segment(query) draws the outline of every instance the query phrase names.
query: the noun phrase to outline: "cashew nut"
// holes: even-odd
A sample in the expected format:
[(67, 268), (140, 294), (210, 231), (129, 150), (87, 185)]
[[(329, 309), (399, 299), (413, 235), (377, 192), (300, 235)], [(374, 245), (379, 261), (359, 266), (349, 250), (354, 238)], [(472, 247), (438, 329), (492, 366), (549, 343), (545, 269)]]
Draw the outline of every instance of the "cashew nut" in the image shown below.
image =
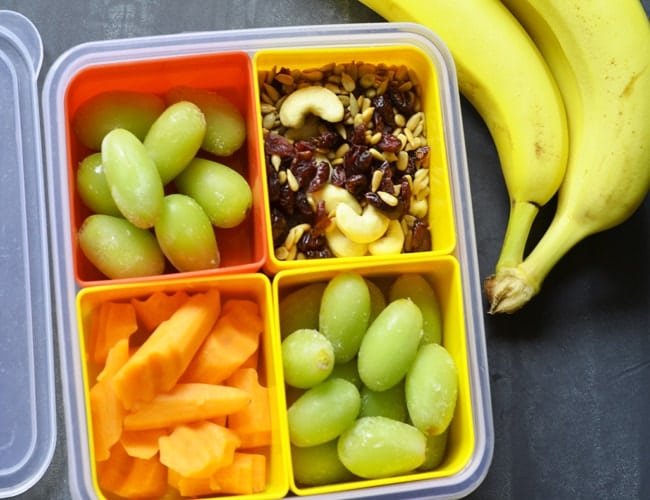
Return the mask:
[(364, 256), (367, 252), (368, 245), (366, 244), (354, 242), (348, 238), (337, 228), (336, 224), (330, 224), (325, 233), (326, 238), (329, 248), (336, 257), (357, 257)]
[(335, 93), (324, 87), (315, 85), (297, 89), (286, 97), (280, 109), (279, 116), (282, 125), (289, 128), (298, 128), (302, 127), (306, 118), (310, 113), (319, 117), (329, 122), (335, 123), (341, 121), (344, 115), (344, 106)]
[(356, 214), (361, 215), (362, 211), (361, 207), (357, 200), (347, 189), (328, 183), (326, 183), (323, 187), (314, 192), (307, 195), (309, 203), (314, 206), (321, 200), (325, 202), (325, 209), (328, 214), (333, 213), (336, 211), (339, 204), (345, 204)]
[(340, 203), (336, 209), (335, 222), (340, 231), (351, 240), (360, 243), (369, 243), (381, 238), (386, 231), (390, 220), (372, 205), (367, 205), (360, 215), (355, 213), (353, 209), (344, 203)]
[(371, 255), (392, 255), (401, 253), (405, 239), (405, 236), (400, 223), (398, 220), (391, 220), (384, 236), (375, 241), (368, 244), (368, 250)]

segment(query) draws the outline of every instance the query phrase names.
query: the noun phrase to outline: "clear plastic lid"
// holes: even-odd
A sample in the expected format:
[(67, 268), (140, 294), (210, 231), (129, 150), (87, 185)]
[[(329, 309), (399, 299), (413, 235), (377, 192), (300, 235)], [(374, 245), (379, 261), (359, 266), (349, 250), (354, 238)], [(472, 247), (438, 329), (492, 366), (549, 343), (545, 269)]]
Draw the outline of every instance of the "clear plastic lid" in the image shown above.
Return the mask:
[(0, 295), (2, 299), (0, 310), (0, 498), (15, 496), (26, 490), (41, 478), (51, 460), (56, 440), (56, 420), (53, 357), (52, 313), (43, 172), (37, 80), (43, 57), (42, 41), (36, 28), (26, 17), (12, 11), (0, 10), (0, 107), (2, 114), (0, 130)]

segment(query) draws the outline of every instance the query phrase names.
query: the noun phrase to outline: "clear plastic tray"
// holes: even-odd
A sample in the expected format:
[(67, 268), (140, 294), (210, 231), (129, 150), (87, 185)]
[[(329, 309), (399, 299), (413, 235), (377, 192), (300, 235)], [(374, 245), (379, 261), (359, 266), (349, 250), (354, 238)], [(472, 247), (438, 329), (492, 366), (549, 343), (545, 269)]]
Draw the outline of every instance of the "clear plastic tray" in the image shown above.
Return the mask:
[[(68, 84), (75, 75), (89, 67), (124, 62), (135, 62), (221, 52), (243, 51), (254, 57), (259, 50), (287, 48), (378, 46), (409, 44), (423, 50), (432, 60), (440, 76), (439, 86), (455, 225), (456, 245), (451, 254), (459, 261), (465, 324), (471, 405), (473, 412), (474, 447), (471, 457), (459, 472), (450, 476), (346, 491), (346, 498), (374, 498), (387, 496), (397, 498), (459, 498), (467, 495), (479, 485), (487, 473), (492, 457), (494, 441), (480, 283), (458, 90), (451, 57), (444, 45), (433, 33), (419, 25), (403, 23), (379, 23), (289, 27), (191, 33), (86, 43), (73, 48), (59, 58), (48, 73), (42, 95), (50, 211), (49, 216), (52, 242), (54, 291), (58, 313), (58, 322), (69, 461), (70, 486), (73, 497), (90, 498), (95, 496), (91, 472), (84, 387), (80, 374), (83, 370), (76, 323), (75, 298), (80, 286), (76, 281), (71, 243), (71, 215), (69, 206), (68, 146), (65, 99)], [(336, 493), (327, 493), (318, 497), (339, 497)]]
[(44, 187), (37, 81), (42, 62), (43, 50), (39, 33), (29, 20), (16, 12), (0, 10), (0, 108), (3, 114), (0, 129), (0, 275), (2, 304), (0, 317), (0, 497), (15, 496), (28, 489), (43, 475), (52, 457), (56, 439), (56, 423), (51, 295)]

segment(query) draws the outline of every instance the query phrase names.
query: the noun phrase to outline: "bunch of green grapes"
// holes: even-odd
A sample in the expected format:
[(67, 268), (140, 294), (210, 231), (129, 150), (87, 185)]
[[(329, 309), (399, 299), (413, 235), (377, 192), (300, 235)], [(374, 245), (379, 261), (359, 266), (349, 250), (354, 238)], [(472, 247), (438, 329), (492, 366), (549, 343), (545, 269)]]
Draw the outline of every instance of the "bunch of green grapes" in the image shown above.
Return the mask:
[(355, 272), (341, 272), (328, 281), (305, 285), (283, 297), (279, 304), (283, 368), (288, 397), (288, 418), (294, 477), (299, 485), (322, 485), (363, 478), (377, 478), (434, 469), (442, 462), (446, 448), (448, 429), (455, 410), (458, 390), (458, 374), (454, 360), (442, 344), (442, 318), (437, 296), (431, 284), (421, 274), (406, 274), (384, 284), (385, 291), (376, 283)]
[(104, 92), (86, 101), (73, 116), (72, 127), (80, 143), (93, 152), (81, 161), (76, 173), (76, 187), (81, 200), (93, 213), (83, 221), (78, 233), (79, 247), (91, 263), (110, 279), (155, 275), (163, 273), (167, 259), (179, 272), (218, 268), (221, 259), (214, 229), (235, 227), (245, 219), (252, 205), (252, 191), (245, 178), (233, 169), (219, 162), (197, 156), (200, 150), (220, 157), (230, 156), (243, 145), (246, 136), (245, 119), (232, 103), (214, 92), (180, 87), (171, 90), (164, 98), (153, 94), (125, 91)]

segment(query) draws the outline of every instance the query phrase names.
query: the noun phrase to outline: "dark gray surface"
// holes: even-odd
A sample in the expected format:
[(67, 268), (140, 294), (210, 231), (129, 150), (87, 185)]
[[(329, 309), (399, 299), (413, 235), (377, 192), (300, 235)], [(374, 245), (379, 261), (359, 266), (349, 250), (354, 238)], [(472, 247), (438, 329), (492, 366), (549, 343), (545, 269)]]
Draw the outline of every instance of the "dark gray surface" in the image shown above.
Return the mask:
[[(513, 317), (485, 317), (495, 431), (494, 459), (486, 478), (470, 499), (650, 499), (650, 397), (650, 243), (650, 204), (648, 200), (626, 224), (580, 243), (551, 273), (540, 296)], [(30, 18), (40, 31), (46, 48), (41, 81), (55, 59), (68, 48), (85, 41), (179, 32), (287, 25), (381, 21), (379, 17), (354, 0), (158, 0), (154, 1), (64, 0), (49, 2), (39, 0), (1, 0), (0, 8), (16, 10)], [(483, 124), (472, 108), (463, 100), (463, 109), (481, 274), (489, 274), (497, 258), (507, 216), (507, 197), (499, 169), (495, 149)], [(41, 482), (19, 498), (69, 499), (62, 404), (58, 390), (58, 443), (53, 462)], [(534, 231), (539, 235), (548, 222), (553, 207), (545, 209)], [(650, 0), (642, 0), (647, 13), (650, 9)]]

